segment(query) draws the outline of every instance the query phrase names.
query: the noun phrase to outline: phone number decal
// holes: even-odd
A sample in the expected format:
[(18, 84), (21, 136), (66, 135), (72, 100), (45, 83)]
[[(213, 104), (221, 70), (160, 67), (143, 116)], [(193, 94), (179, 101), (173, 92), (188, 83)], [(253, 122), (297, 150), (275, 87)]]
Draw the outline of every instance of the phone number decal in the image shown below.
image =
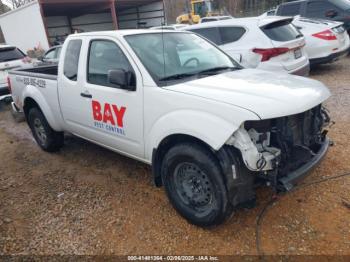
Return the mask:
[(46, 81), (41, 79), (38, 79), (26, 77), (24, 78), (23, 79), (23, 83), (26, 85), (30, 85), (41, 88), (46, 88)]

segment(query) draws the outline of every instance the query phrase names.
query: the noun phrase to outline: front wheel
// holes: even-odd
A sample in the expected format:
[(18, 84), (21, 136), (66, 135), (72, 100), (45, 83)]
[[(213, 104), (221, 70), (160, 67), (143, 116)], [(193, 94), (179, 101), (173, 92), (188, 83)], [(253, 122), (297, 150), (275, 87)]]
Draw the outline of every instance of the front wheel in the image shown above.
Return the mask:
[(50, 152), (55, 152), (59, 150), (63, 146), (64, 142), (64, 136), (63, 132), (57, 132), (52, 129), (46, 119), (42, 112), (37, 108), (31, 108), (28, 114), (28, 123), (30, 127), (34, 137), (39, 146), (45, 151)]
[(228, 199), (228, 194), (224, 182), (222, 172), (213, 154), (208, 150), (200, 145), (188, 143), (175, 146), (168, 151), (163, 160), (161, 170), (163, 183), (170, 201), (176, 210), (186, 219), (191, 223), (199, 226), (206, 227), (222, 224), (228, 216), (232, 213), (232, 209)]

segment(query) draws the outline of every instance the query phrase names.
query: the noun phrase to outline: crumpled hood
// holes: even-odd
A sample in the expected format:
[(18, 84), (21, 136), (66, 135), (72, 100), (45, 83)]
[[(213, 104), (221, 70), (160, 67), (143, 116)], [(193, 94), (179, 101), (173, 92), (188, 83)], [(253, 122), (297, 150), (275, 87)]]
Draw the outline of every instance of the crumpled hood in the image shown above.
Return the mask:
[(326, 86), (318, 81), (302, 77), (285, 74), (276, 72), (277, 73), (253, 69), (245, 69), (203, 78), (176, 85), (163, 87), (170, 90), (214, 100), (247, 109), (255, 113), (262, 119), (268, 119), (292, 115), (304, 112), (322, 103), (330, 97), (330, 92)]

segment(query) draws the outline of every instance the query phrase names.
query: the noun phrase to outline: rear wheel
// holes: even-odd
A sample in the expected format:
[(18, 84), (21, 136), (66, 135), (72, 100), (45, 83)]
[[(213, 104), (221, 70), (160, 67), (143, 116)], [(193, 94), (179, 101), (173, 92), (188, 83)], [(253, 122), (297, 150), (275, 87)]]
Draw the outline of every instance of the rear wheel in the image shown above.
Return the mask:
[(31, 108), (28, 114), (28, 123), (30, 127), (34, 137), (39, 146), (45, 151), (50, 152), (55, 152), (59, 150), (63, 146), (64, 142), (64, 136), (63, 132), (56, 132), (51, 128), (42, 112), (37, 108)]
[(206, 227), (220, 224), (232, 213), (232, 209), (229, 203), (227, 190), (225, 186), (221, 170), (215, 158), (210, 151), (203, 147), (195, 144), (188, 143), (179, 145), (171, 148), (165, 156), (163, 161), (161, 170), (163, 183), (170, 201), (176, 210), (186, 219), (191, 223), (199, 226)]

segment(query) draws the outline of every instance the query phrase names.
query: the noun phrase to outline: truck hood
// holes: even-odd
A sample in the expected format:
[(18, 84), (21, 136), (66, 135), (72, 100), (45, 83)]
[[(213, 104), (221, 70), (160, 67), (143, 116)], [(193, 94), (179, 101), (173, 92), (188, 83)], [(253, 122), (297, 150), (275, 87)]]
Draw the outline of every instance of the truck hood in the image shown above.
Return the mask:
[(330, 97), (330, 92), (326, 86), (319, 81), (313, 80), (307, 78), (280, 73), (273, 73), (265, 71), (253, 69), (245, 69), (203, 78), (171, 86), (163, 87), (166, 89), (229, 104), (246, 109), (255, 113), (262, 119), (268, 119), (292, 115), (304, 112), (322, 103)]

